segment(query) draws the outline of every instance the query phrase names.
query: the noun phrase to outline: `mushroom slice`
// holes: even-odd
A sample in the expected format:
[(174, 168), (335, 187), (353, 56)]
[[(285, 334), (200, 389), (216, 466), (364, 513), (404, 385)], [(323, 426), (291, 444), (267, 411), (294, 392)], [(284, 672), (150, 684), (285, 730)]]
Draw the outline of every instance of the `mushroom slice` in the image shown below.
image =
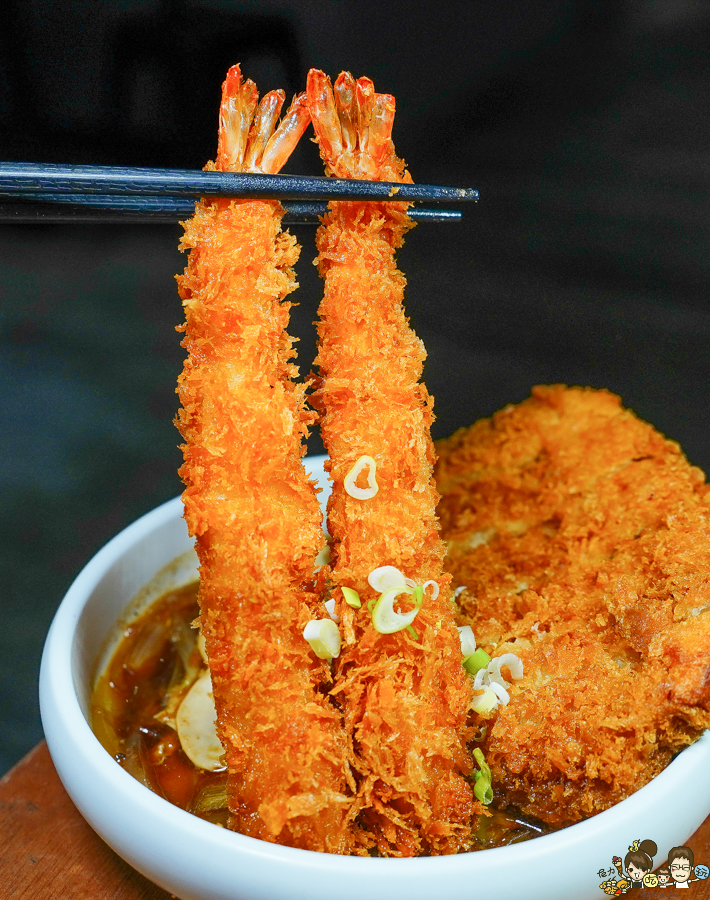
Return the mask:
[(198, 649), (203, 662), (207, 665), (209, 661), (207, 655), (205, 638), (201, 630), (200, 631), (196, 640), (196, 645)]
[(223, 767), (222, 757), (224, 753), (224, 749), (218, 737), (215, 724), (216, 714), (209, 670), (205, 670), (195, 682), (181, 704), (176, 717), (177, 732), (183, 750), (196, 767), (210, 771), (214, 771)]

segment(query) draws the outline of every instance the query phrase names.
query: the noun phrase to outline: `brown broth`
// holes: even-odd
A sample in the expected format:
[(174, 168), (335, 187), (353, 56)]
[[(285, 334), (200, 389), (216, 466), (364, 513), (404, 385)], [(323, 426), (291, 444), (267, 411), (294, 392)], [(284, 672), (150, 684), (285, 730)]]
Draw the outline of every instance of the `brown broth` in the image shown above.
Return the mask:
[(179, 807), (217, 824), (226, 825), (229, 813), (222, 802), (217, 809), (209, 809), (215, 798), (226, 797), (226, 771), (208, 772), (196, 768), (183, 751), (175, 730), (154, 718), (163, 709), (169, 688), (183, 679), (187, 664), (195, 665), (200, 661), (196, 645), (197, 632), (189, 626), (198, 614), (196, 583), (166, 593), (142, 615), (124, 629), (122, 639), (107, 668), (98, 678), (91, 698), (92, 728), (104, 747), (124, 769), (156, 793)]
[[(226, 802), (226, 770), (208, 772), (196, 768), (183, 751), (176, 733), (171, 727), (155, 718), (164, 708), (169, 690), (182, 681), (188, 668), (194, 669), (200, 662), (196, 643), (197, 631), (190, 627), (198, 612), (196, 582), (165, 594), (144, 613), (124, 629), (122, 638), (108, 666), (96, 681), (91, 702), (92, 728), (104, 747), (126, 771), (156, 793), (177, 806), (216, 824), (226, 826), (229, 818)], [(550, 827), (523, 816), (514, 809), (497, 810), (494, 803), (487, 810), (491, 815), (480, 817), (474, 840), (474, 849), (485, 849), (517, 843), (550, 831)]]

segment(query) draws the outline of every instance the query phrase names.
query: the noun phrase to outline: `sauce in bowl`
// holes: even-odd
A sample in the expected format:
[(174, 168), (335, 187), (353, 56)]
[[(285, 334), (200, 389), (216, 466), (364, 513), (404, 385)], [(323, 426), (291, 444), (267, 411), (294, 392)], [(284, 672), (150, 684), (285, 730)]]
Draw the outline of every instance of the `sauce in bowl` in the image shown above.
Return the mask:
[[(196, 767), (183, 750), (177, 732), (171, 725), (180, 702), (204, 666), (197, 644), (198, 631), (191, 624), (200, 612), (197, 601), (198, 581), (186, 586), (169, 591), (123, 629), (117, 648), (108, 665), (95, 682), (91, 703), (92, 729), (103, 746), (125, 770), (151, 790), (177, 806), (215, 824), (226, 827), (229, 821), (225, 768), (210, 772)], [(474, 837), (474, 849), (486, 849), (520, 842), (554, 830), (509, 807), (505, 810), (496, 809), (495, 796), (486, 816), (481, 816)]]

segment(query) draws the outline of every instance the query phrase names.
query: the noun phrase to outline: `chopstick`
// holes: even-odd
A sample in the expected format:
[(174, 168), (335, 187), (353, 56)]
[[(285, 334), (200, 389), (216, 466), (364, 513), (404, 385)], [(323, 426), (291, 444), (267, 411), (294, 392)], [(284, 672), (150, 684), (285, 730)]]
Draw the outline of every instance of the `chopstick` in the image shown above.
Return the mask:
[(319, 200), (382, 200), (442, 202), (465, 202), (478, 200), (480, 194), (475, 189), (418, 184), (402, 184), (329, 178), (175, 169), (163, 169), (11, 162), (1, 162), (0, 167), (0, 193), (79, 194), (193, 197), (236, 197), (254, 199)]
[[(193, 216), (196, 201), (188, 198), (146, 196), (130, 197), (115, 195), (102, 195), (26, 193), (0, 192), (0, 224), (152, 224), (175, 223)], [(318, 224), (320, 219), (327, 211), (327, 203), (323, 201), (283, 201), (285, 212), (282, 222), (286, 225), (303, 224)], [(416, 221), (459, 222), (463, 215), (456, 209), (408, 209), (408, 215)]]

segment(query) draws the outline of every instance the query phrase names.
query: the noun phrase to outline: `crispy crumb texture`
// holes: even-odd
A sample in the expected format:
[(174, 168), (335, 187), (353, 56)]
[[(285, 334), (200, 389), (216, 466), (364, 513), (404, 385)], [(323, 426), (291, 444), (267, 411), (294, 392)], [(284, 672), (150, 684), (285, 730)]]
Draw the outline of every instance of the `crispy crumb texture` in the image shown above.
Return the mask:
[[(187, 268), (177, 281), (186, 316), (184, 346), (188, 354), (177, 388), (182, 406), (177, 421), (182, 435), (185, 518), (200, 560), (199, 603), (217, 714), (217, 731), (225, 751), (231, 828), (249, 836), (309, 850), (348, 854), (353, 846), (350, 819), (352, 779), (346, 760), (346, 738), (340, 713), (327, 694), (331, 681), (329, 665), (316, 657), (303, 637), (304, 624), (323, 608), (312, 584), (315, 559), (324, 543), (316, 488), (301, 466), (307, 432), (315, 416), (305, 408), (305, 385), (295, 383), (294, 340), (287, 331), (291, 303), (286, 299), (296, 286), (293, 268), (300, 251), (293, 236), (281, 231), (282, 207), (275, 201), (215, 200), (198, 203), (179, 246), (190, 253)], [(303, 98), (295, 98), (286, 117), (274, 131), (284, 92), (267, 93), (257, 110), (257, 87), (234, 65), (224, 81), (217, 162), (213, 167), (225, 171), (278, 171), (309, 120)]]
[[(340, 602), (344, 647), (334, 666), (334, 695), (340, 703), (349, 740), (349, 761), (356, 780), (357, 837), (363, 846), (384, 856), (442, 855), (470, 848), (472, 821), (480, 809), (467, 779), (471, 772), (466, 721), (472, 686), (464, 670), (448, 581), (441, 568), (444, 554), (435, 513), (437, 494), (433, 480), (432, 401), (420, 379), (426, 351), (407, 321), (403, 306), (405, 279), (396, 266), (395, 253), (412, 224), (404, 205), (333, 201), (316, 237), (319, 271), (324, 281), (324, 297), (319, 309), (318, 377), (311, 401), (321, 415), (321, 433), (330, 458), (326, 466), (334, 483), (328, 507), (328, 529), (333, 538), (333, 557), (327, 573), (332, 585), (356, 590), (363, 602), (359, 609)], [(371, 80), (342, 73), (335, 83), (335, 99), (325, 74), (313, 69), (309, 75), (308, 94), (315, 131), (328, 171), (339, 176), (411, 181), (389, 138), (394, 112), (394, 98), (375, 93)], [(378, 632), (368, 607), (378, 596), (368, 581), (369, 572), (383, 565), (395, 566), (420, 585), (431, 579), (441, 587), (436, 597), (428, 594), (414, 622), (415, 634)], [(349, 474), (363, 457), (375, 463), (378, 491), (360, 500), (345, 488)], [(351, 121), (361, 123), (356, 142), (345, 126)], [(364, 472), (354, 484), (365, 488)]]
[(710, 724), (710, 490), (701, 471), (688, 463), (678, 446), (621, 406), (620, 399), (609, 392), (559, 386), (537, 387), (528, 401), (507, 408), (438, 444), (437, 484), (443, 496), (438, 508), (454, 585), (467, 587), (458, 596), (460, 624), (471, 624), (479, 644), (498, 656), (509, 649), (524, 660), (525, 676), (511, 688), (511, 701), (489, 724), (484, 749), (492, 771), (498, 804), (512, 803), (551, 824), (570, 823), (603, 810), (642, 787)]

